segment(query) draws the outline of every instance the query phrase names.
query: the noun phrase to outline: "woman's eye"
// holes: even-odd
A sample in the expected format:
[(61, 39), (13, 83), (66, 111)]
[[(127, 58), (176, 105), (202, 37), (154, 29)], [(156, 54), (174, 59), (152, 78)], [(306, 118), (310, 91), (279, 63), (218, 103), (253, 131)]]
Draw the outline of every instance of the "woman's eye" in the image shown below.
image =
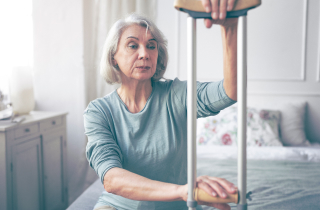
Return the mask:
[(137, 49), (137, 45), (132, 45), (132, 44), (128, 46), (130, 49)]
[(156, 49), (156, 47), (154, 45), (150, 45), (149, 47), (148, 45), (148, 48), (154, 50), (152, 49)]

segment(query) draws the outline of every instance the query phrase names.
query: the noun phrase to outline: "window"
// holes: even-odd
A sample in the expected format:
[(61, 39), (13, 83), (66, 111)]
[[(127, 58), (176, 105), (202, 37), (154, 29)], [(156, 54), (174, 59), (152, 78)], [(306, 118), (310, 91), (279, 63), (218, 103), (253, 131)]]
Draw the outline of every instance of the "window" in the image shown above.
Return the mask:
[(17, 66), (26, 66), (33, 67), (33, 32), (32, 9), (32, 0), (11, 0), (9, 1), (1, 1), (0, 6), (0, 24), (1, 28), (0, 37), (0, 90), (7, 94), (9, 93), (9, 78), (11, 71), (11, 69)]

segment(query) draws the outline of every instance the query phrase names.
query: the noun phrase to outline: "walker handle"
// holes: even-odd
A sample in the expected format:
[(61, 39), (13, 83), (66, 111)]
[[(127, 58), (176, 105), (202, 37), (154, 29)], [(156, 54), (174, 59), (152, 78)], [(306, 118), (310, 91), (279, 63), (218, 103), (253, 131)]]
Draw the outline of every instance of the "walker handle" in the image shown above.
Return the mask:
[(226, 193), (227, 194), (227, 198), (222, 198), (217, 195), (218, 196), (214, 197), (210, 195), (203, 190), (199, 188), (195, 188), (194, 193), (194, 198), (196, 201), (200, 201), (210, 203), (236, 203), (236, 205), (239, 201), (239, 195), (238, 190), (236, 193), (232, 194)]
[[(206, 12), (204, 7), (203, 6), (201, 1), (197, 0), (175, 0), (174, 5), (174, 6), (177, 10), (182, 11), (188, 13), (191, 17), (196, 18), (205, 18), (212, 19), (211, 14)], [(241, 16), (245, 16), (247, 15), (247, 11), (256, 7), (260, 5), (261, 4), (261, 0), (236, 0), (234, 7), (232, 11), (228, 11), (226, 17), (229, 18), (235, 18)]]

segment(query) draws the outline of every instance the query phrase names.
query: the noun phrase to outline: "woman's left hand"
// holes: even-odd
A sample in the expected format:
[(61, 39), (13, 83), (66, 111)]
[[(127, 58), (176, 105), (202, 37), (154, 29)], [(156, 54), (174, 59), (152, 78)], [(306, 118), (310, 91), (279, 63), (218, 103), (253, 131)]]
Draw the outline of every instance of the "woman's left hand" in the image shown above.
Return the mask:
[(227, 11), (231, 11), (232, 10), (234, 6), (235, 0), (202, 0), (202, 4), (205, 8), (206, 12), (211, 13), (212, 20), (210, 19), (204, 19), (204, 23), (207, 28), (210, 28), (213, 24), (217, 24), (223, 26), (227, 26), (225, 27), (236, 25), (237, 23), (237, 18), (230, 18), (226, 19), (226, 15)]

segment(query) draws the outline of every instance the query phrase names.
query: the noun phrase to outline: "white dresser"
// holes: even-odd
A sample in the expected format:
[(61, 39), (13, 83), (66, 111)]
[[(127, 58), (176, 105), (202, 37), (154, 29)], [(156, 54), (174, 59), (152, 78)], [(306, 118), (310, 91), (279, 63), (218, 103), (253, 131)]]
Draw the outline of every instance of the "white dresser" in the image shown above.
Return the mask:
[(46, 112), (35, 111), (25, 116), (26, 119), (18, 125), (12, 125), (0, 126), (0, 210), (53, 210), (66, 209), (68, 205), (67, 170), (66, 137), (66, 113)]

